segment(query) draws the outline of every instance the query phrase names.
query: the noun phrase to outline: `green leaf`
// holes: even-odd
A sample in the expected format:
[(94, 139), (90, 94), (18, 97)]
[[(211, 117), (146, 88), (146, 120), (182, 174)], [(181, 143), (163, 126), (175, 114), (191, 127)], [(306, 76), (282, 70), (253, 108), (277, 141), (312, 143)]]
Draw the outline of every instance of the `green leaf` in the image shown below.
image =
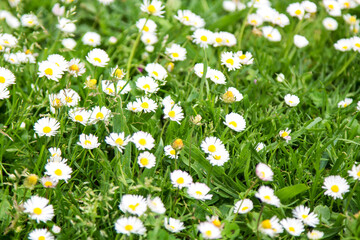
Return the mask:
[(285, 201), (292, 198), (301, 193), (308, 190), (308, 187), (304, 184), (298, 184), (296, 185), (295, 185), (283, 188), (277, 191), (276, 194), (280, 199), (280, 200)]

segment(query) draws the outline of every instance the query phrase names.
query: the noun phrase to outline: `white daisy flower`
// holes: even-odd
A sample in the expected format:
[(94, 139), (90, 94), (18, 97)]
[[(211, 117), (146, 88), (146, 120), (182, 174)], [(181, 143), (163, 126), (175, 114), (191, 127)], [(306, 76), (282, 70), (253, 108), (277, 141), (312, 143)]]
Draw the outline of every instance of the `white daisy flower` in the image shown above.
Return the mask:
[(218, 239), (222, 238), (221, 234), (221, 230), (213, 224), (209, 222), (201, 222), (197, 227), (200, 232), (202, 235), (204, 239)]
[(263, 163), (259, 163), (256, 167), (256, 175), (263, 181), (272, 181), (273, 179), (273, 172), (269, 166)]
[(259, 26), (263, 24), (263, 18), (258, 14), (256, 13), (252, 13), (254, 14), (249, 14), (247, 18), (247, 20), (248, 24), (249, 24), (255, 27)]
[(141, 35), (141, 41), (147, 46), (151, 46), (158, 42), (158, 38), (157, 38), (156, 34), (150, 32), (146, 33), (146, 32)]
[(177, 154), (175, 149), (170, 145), (168, 145), (164, 147), (164, 151), (166, 156), (170, 157), (172, 159), (176, 159), (178, 158), (178, 154)]
[(165, 68), (159, 64), (157, 63), (150, 63), (146, 65), (145, 70), (149, 75), (151, 77), (155, 79), (160, 81), (164, 81), (167, 77), (167, 72)]
[(100, 146), (100, 143), (98, 141), (98, 137), (92, 134), (87, 135), (85, 134), (81, 134), (79, 137), (79, 142), (77, 144), (81, 146), (86, 149), (92, 149), (96, 148)]
[(58, 54), (52, 54), (48, 56), (47, 60), (50, 62), (54, 63), (59, 67), (62, 72), (64, 72), (68, 70), (68, 61), (62, 56)]
[(175, 101), (172, 99), (170, 95), (166, 97), (162, 100), (162, 104), (164, 107), (165, 108), (171, 107), (175, 105)]
[(59, 66), (52, 62), (46, 60), (46, 61), (39, 62), (39, 69), (38, 76), (40, 77), (44, 77), (44, 76), (49, 79), (58, 82), (60, 78), (61, 78), (63, 73), (60, 68)]
[(149, 98), (145, 97), (140, 98), (136, 99), (136, 105), (139, 109), (139, 111), (142, 111), (146, 113), (153, 112), (155, 112), (157, 108), (157, 103), (153, 100)]
[(239, 51), (234, 54), (235, 57), (239, 58), (240, 63), (243, 65), (249, 65), (253, 64), (254, 60), (251, 53), (249, 52), (242, 53), (244, 52), (240, 51)]
[(342, 199), (343, 199), (343, 194), (347, 193), (349, 190), (349, 186), (346, 180), (340, 176), (336, 175), (338, 176), (330, 176), (325, 178), (324, 181), (324, 185), (321, 187), (326, 190), (324, 194), (332, 197), (335, 199), (339, 198)]
[(115, 223), (115, 229), (117, 233), (125, 234), (127, 235), (134, 234), (143, 235), (146, 233), (146, 229), (143, 224), (141, 220), (135, 217), (129, 216), (131, 217), (122, 217), (118, 219)]
[(184, 117), (183, 111), (181, 107), (178, 105), (176, 104), (172, 106), (166, 106), (163, 111), (164, 113), (164, 119), (170, 119), (172, 121), (176, 121), (179, 125), (180, 123), (180, 122)]
[(258, 152), (265, 148), (266, 146), (263, 142), (259, 142), (256, 146), (255, 148), (257, 152)]
[(316, 4), (310, 1), (306, 0), (301, 2), (301, 6), (303, 7), (306, 12), (311, 13), (315, 13), (317, 12), (317, 8)]
[(352, 45), (352, 49), (355, 51), (360, 52), (360, 37), (355, 36), (351, 38), (350, 38)]
[(309, 41), (303, 36), (299, 35), (295, 35), (293, 41), (294, 39), (294, 43), (296, 47), (301, 48), (306, 47), (309, 43)]
[(94, 47), (99, 46), (101, 43), (101, 37), (98, 33), (94, 32), (86, 32), (82, 38), (82, 40), (83, 44), (88, 45)]
[(122, 95), (125, 94), (126, 94), (131, 91), (131, 87), (130, 84), (127, 84), (127, 81), (122, 80), (118, 80), (116, 84), (117, 92), (117, 93)]
[(351, 170), (348, 171), (349, 176), (353, 177), (356, 180), (360, 180), (360, 164), (356, 166), (355, 164), (354, 164)]
[(284, 14), (277, 14), (274, 18), (272, 22), (272, 23), (277, 25), (282, 28), (290, 24), (290, 21), (288, 17)]
[(273, 42), (277, 42), (281, 41), (281, 37), (282, 38), (280, 33), (277, 29), (270, 26), (266, 26), (262, 28), (263, 36), (268, 39), (268, 40)]
[(193, 42), (201, 47), (206, 48), (209, 46), (207, 45), (212, 45), (214, 41), (214, 36), (213, 32), (210, 31), (205, 29), (196, 29), (192, 36), (193, 38)]
[(69, 116), (72, 121), (81, 123), (82, 125), (86, 126), (88, 124), (90, 117), (91, 113), (84, 109), (77, 108), (73, 109), (70, 109), (69, 112)]
[(235, 203), (234, 212), (234, 213), (245, 214), (249, 212), (253, 209), (253, 202), (249, 199), (242, 199), (244, 200), (240, 200)]
[(62, 162), (48, 162), (45, 166), (45, 170), (46, 170), (45, 174), (50, 176), (53, 179), (57, 181), (62, 180), (64, 180), (66, 183), (71, 177), (72, 169), (66, 164)]
[(305, 9), (303, 7), (300, 3), (292, 3), (290, 4), (289, 4), (286, 10), (291, 16), (296, 17), (300, 20), (304, 17), (305, 13)]
[(0, 33), (0, 45), (7, 48), (13, 48), (17, 46), (17, 42), (18, 42), (17, 38), (15, 37), (11, 34), (6, 33), (2, 33), (1, 35)]
[(94, 48), (96, 49), (91, 50), (86, 57), (86, 60), (90, 62), (93, 65), (97, 67), (105, 67), (108, 63), (110, 60), (107, 53), (103, 50), (98, 48)]
[(295, 95), (288, 94), (286, 95), (285, 95), (284, 99), (286, 104), (290, 106), (290, 107), (294, 107), (298, 105), (300, 102), (299, 98)]
[(176, 170), (170, 174), (171, 182), (172, 183), (174, 187), (181, 189), (184, 187), (188, 187), (193, 183), (193, 179), (192, 178), (187, 172), (179, 170)]
[(148, 169), (149, 169), (153, 168), (156, 164), (156, 159), (155, 155), (147, 151), (140, 153), (138, 157), (138, 163), (140, 167), (144, 167)]
[(324, 6), (329, 15), (334, 16), (334, 17), (341, 16), (341, 8), (339, 2), (335, 0), (325, 0), (327, 1), (323, 1)]
[(93, 124), (98, 123), (96, 122), (101, 121), (108, 122), (109, 118), (111, 118), (112, 114), (110, 110), (104, 106), (102, 107), (97, 106), (92, 109), (92, 110), (90, 118), (90, 122)]
[(210, 80), (212, 81), (216, 84), (226, 84), (226, 78), (224, 74), (220, 71), (213, 69), (209, 69), (209, 73), (208, 71), (207, 76), (209, 76)]
[(147, 199), (147, 204), (150, 210), (155, 213), (160, 214), (164, 214), (166, 211), (166, 209), (160, 197), (156, 197), (152, 199), (151, 200), (151, 196), (148, 196)]
[(142, 31), (146, 33), (155, 33), (157, 28), (157, 27), (156, 23), (152, 20), (150, 19), (146, 20), (146, 18), (140, 18), (136, 23), (136, 27), (140, 30), (138, 31)]
[(185, 229), (184, 225), (180, 220), (176, 219), (170, 217), (170, 218), (165, 217), (164, 220), (164, 227), (169, 231), (173, 233), (177, 233)]
[(48, 188), (55, 188), (58, 183), (58, 180), (55, 179), (48, 176), (43, 176), (45, 177), (42, 177), (40, 181), (43, 186), (43, 187)]
[(10, 93), (7, 87), (6, 87), (2, 85), (0, 85), (0, 100), (6, 99), (10, 97)]
[(147, 203), (144, 197), (139, 195), (135, 195), (127, 194), (122, 196), (121, 201), (119, 205), (119, 208), (122, 212), (127, 213), (134, 214), (140, 216), (144, 214), (146, 212), (147, 208)]
[(32, 27), (36, 26), (40, 23), (38, 23), (38, 17), (33, 14), (26, 14), (22, 15), (20, 20), (22, 25), (22, 26), (31, 28)]
[(310, 208), (303, 206), (305, 205), (302, 205), (298, 206), (292, 211), (295, 218), (299, 219), (300, 220), (305, 224), (311, 227), (316, 227), (319, 223), (318, 215), (312, 212), (310, 214)]
[(191, 183), (188, 187), (188, 188), (187, 192), (189, 196), (198, 200), (211, 200), (213, 195), (207, 193), (211, 190), (210, 189), (206, 184), (197, 182), (195, 183)]
[(132, 135), (131, 140), (136, 146), (137, 149), (140, 150), (146, 150), (144, 149), (151, 150), (155, 145), (154, 143), (155, 141), (151, 134), (146, 132), (140, 131), (138, 131)]
[(186, 55), (187, 53), (186, 49), (177, 44), (172, 44), (171, 46), (165, 49), (165, 53), (170, 57), (172, 61), (184, 61), (186, 59)]
[(75, 91), (72, 89), (63, 89), (58, 93), (58, 97), (60, 97), (61, 102), (65, 105), (69, 107), (73, 107), (78, 105), (79, 101), (81, 100), (79, 94)]
[(225, 147), (221, 140), (215, 137), (206, 137), (204, 141), (203, 140), (201, 144), (201, 148), (205, 153), (212, 154), (216, 154), (217, 152), (222, 150), (226, 148)]
[(71, 33), (75, 32), (76, 28), (76, 25), (70, 20), (66, 18), (61, 18), (60, 17), (59, 22), (56, 26), (60, 31), (67, 33)]
[(161, 11), (166, 7), (163, 6), (161, 1), (155, 0), (144, 0), (143, 3), (140, 8), (141, 11), (147, 13), (151, 15), (157, 16), (162, 18), (165, 11)]
[(307, 233), (307, 237), (312, 240), (316, 240), (321, 239), (324, 235), (324, 233), (320, 231), (317, 230), (313, 230)]
[(76, 42), (73, 38), (64, 38), (61, 42), (64, 47), (69, 50), (73, 50), (76, 46), (77, 43)]
[(258, 190), (258, 191), (255, 195), (255, 197), (259, 198), (261, 201), (262, 202), (272, 205), (277, 206), (275, 207), (280, 207), (280, 201), (278, 197), (274, 195), (274, 190), (271, 188), (267, 186), (261, 186)]
[(29, 214), (31, 219), (33, 219), (37, 221), (37, 223), (40, 223), (40, 221), (45, 222), (49, 221), (50, 219), (51, 221), (54, 216), (54, 211), (53, 207), (50, 203), (49, 205), (49, 200), (45, 198), (37, 196), (32, 196), (31, 198), (27, 200), (24, 204), (24, 212)]
[(113, 96), (115, 96), (115, 87), (114, 83), (108, 80), (103, 80), (101, 81), (102, 91), (108, 95)]
[(287, 219), (282, 219), (280, 222), (284, 229), (291, 235), (296, 236), (300, 236), (303, 231), (304, 233), (304, 226), (300, 220), (293, 218), (285, 218)]
[(345, 99), (339, 102), (338, 104), (338, 108), (345, 108), (349, 106), (353, 101), (353, 99), (351, 98), (345, 98)]
[(243, 96), (236, 88), (230, 87), (227, 90), (226, 88), (224, 95), (223, 93), (222, 99), (225, 103), (229, 103), (238, 102), (242, 100), (243, 98)]
[(55, 239), (53, 235), (46, 229), (45, 228), (43, 229), (35, 229), (29, 233), (28, 239), (31, 240), (53, 240)]
[(240, 60), (238, 57), (234, 56), (235, 55), (231, 52), (225, 52), (221, 53), (221, 64), (226, 66), (229, 72), (230, 71), (235, 70), (240, 68), (241, 67)]
[(85, 64), (79, 61), (81, 60), (77, 58), (72, 58), (68, 63), (67, 70), (70, 74), (71, 75), (75, 77), (82, 76), (85, 72), (86, 71)]
[(140, 112), (142, 110), (139, 105), (139, 103), (135, 101), (136, 102), (129, 102), (126, 107), (127, 110), (134, 112)]
[(61, 158), (61, 155), (62, 153), (60, 148), (58, 148), (52, 147), (47, 150), (49, 151), (51, 156), (50, 155), (50, 159), (55, 158)]
[(225, 120), (223, 123), (230, 128), (235, 131), (238, 132), (244, 131), (246, 127), (246, 123), (244, 118), (240, 115), (232, 112), (233, 113), (230, 113), (225, 116)]
[[(195, 74), (200, 78), (202, 78), (202, 77), (204, 73), (204, 64), (202, 63), (197, 63), (196, 65), (195, 63), (194, 70)], [(207, 67), (206, 78), (209, 78), (210, 77), (209, 73), (211, 68), (209, 67)]]
[(0, 86), (5, 87), (7, 87), (13, 84), (15, 84), (15, 75), (9, 70), (3, 67), (0, 67)]
[(146, 94), (151, 93), (155, 93), (159, 90), (158, 85), (152, 77), (144, 76), (140, 77), (139, 77), (136, 82), (136, 86), (141, 90), (145, 91)]
[(49, 137), (54, 136), (57, 134), (57, 130), (60, 128), (60, 124), (59, 123), (56, 119), (47, 117), (44, 117), (40, 119), (34, 124), (34, 129), (36, 133), (40, 136), (44, 136), (44, 135)]
[(130, 141), (130, 137), (128, 136), (125, 137), (125, 133), (123, 132), (119, 132), (121, 133), (110, 133), (110, 135), (105, 138), (105, 142), (110, 145), (116, 147), (121, 152)]
[(211, 164), (214, 166), (223, 166), (230, 158), (229, 152), (224, 148), (220, 148), (222, 149), (216, 151), (216, 153), (210, 154), (209, 155), (206, 159), (210, 161), (210, 165)]
[(62, 6), (58, 3), (54, 4), (54, 5), (52, 9), (52, 12), (54, 15), (59, 17), (64, 15), (65, 11), (65, 6)]
[(262, 233), (267, 235), (271, 237), (274, 237), (275, 235), (283, 232), (283, 228), (281, 224), (279, 223), (279, 219), (275, 216), (274, 216), (270, 219), (266, 219), (261, 222), (259, 226), (259, 229)]
[(291, 130), (288, 128), (284, 129), (286, 130), (282, 130), (279, 132), (279, 136), (286, 140), (286, 142), (289, 142), (291, 139), (291, 135), (290, 137)]
[(325, 28), (330, 31), (335, 31), (338, 27), (338, 22), (334, 19), (330, 17), (328, 17), (323, 19), (322, 23)]
[(344, 13), (343, 18), (345, 21), (347, 23), (351, 25), (355, 25), (357, 21), (356, 15), (345, 14)]
[(352, 49), (352, 44), (350, 39), (341, 39), (337, 41), (334, 45), (335, 49), (336, 49), (342, 52), (349, 51), (353, 50)]

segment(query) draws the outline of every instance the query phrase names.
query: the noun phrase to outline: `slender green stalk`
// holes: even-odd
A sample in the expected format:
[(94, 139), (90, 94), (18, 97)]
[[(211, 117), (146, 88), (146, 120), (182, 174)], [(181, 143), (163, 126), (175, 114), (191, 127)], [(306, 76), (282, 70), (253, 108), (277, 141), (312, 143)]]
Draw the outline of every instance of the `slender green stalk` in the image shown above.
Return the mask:
[(347, 203), (345, 207), (344, 213), (346, 213), (351, 201), (353, 195), (357, 187), (359, 181), (357, 180), (355, 183), (355, 184), (352, 190), (348, 196), (347, 199)]
[(340, 76), (346, 69), (353, 60), (354, 60), (358, 53), (357, 52), (353, 53), (353, 54), (343, 66), (340, 71), (339, 70), (335, 76), (336, 77)]
[(241, 49), (242, 40), (243, 36), (247, 21), (248, 17), (252, 12), (254, 8), (254, 3), (249, 10), (247, 14), (242, 23), (241, 29), (239, 34), (238, 41), (238, 48)]

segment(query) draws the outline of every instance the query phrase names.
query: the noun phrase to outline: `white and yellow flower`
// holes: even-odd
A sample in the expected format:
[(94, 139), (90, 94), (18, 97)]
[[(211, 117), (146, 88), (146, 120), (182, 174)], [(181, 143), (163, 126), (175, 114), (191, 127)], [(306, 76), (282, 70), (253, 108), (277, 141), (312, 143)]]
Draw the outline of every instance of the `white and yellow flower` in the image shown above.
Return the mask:
[(222, 238), (221, 234), (221, 230), (212, 223), (210, 222), (201, 222), (197, 227), (200, 232), (202, 235), (204, 239), (218, 239)]
[(353, 177), (356, 180), (360, 180), (360, 164), (356, 166), (355, 164), (354, 164), (351, 170), (348, 171), (349, 176)]
[(166, 211), (166, 209), (160, 197), (156, 197), (152, 199), (151, 196), (148, 196), (147, 199), (147, 204), (150, 210), (155, 213), (160, 214), (164, 214)]
[(273, 172), (269, 166), (263, 163), (259, 163), (256, 167), (256, 174), (260, 180), (261, 179), (263, 181), (272, 181), (273, 179)]
[(34, 129), (36, 133), (40, 136), (47, 136), (49, 137), (54, 136), (57, 134), (57, 130), (60, 128), (60, 124), (59, 123), (56, 119), (47, 117), (44, 117), (40, 119), (34, 124)]
[(118, 219), (115, 223), (115, 229), (117, 233), (125, 234), (128, 235), (132, 234), (143, 235), (146, 233), (146, 229), (143, 224), (141, 220), (136, 217), (135, 217), (129, 216), (131, 217), (122, 217)]
[(9, 70), (3, 67), (0, 67), (0, 86), (5, 87), (7, 87), (11, 85), (15, 84), (16, 80), (15, 75)]
[(234, 213), (243, 214), (245, 214), (249, 212), (253, 209), (253, 202), (249, 199), (244, 199), (236, 202), (234, 208)]
[(259, 198), (261, 201), (262, 202), (272, 205), (277, 206), (275, 207), (280, 207), (280, 199), (275, 195), (274, 194), (274, 190), (271, 188), (267, 186), (261, 186), (258, 190), (258, 191), (255, 195), (255, 197)]
[(172, 61), (184, 61), (186, 59), (186, 55), (187, 53), (186, 49), (177, 44), (172, 44), (171, 46), (165, 49), (165, 53), (170, 57)]
[(187, 192), (189, 196), (198, 200), (211, 200), (213, 195), (212, 194), (208, 194), (210, 190), (210, 189), (206, 184), (197, 182), (195, 183), (191, 183), (188, 187), (188, 188)]
[(139, 109), (139, 111), (142, 111), (146, 113), (153, 112), (155, 112), (157, 108), (157, 103), (153, 100), (147, 97), (144, 97), (136, 99), (136, 105)]
[(53, 207), (50, 203), (49, 205), (49, 200), (45, 198), (37, 196), (32, 196), (31, 198), (27, 200), (24, 204), (24, 208), (25, 208), (24, 212), (29, 214), (31, 218), (37, 221), (37, 223), (50, 221), (54, 216), (54, 211)]
[(225, 116), (225, 120), (223, 123), (230, 128), (235, 131), (238, 132), (244, 131), (246, 127), (246, 122), (244, 118), (240, 115), (236, 113), (232, 112), (233, 113), (230, 113)]
[(121, 152), (130, 141), (130, 137), (128, 136), (125, 137), (125, 133), (123, 132), (119, 132), (121, 133), (110, 133), (110, 135), (105, 138), (105, 142), (110, 145), (116, 147)]
[(310, 212), (310, 208), (303, 206), (305, 205), (302, 205), (298, 206), (292, 211), (295, 218), (299, 219), (300, 220), (305, 224), (311, 227), (315, 227), (319, 224), (319, 220), (317, 214)]
[(164, 227), (169, 231), (173, 233), (177, 233), (185, 229), (183, 222), (179, 221), (181, 220), (175, 219), (170, 217), (170, 218), (165, 217), (164, 222)]
[(349, 106), (353, 101), (353, 99), (351, 98), (345, 98), (345, 99), (339, 102), (338, 104), (338, 108), (345, 108)]
[(172, 183), (174, 187), (181, 189), (185, 187), (189, 187), (193, 182), (193, 180), (192, 178), (187, 172), (179, 170), (176, 170), (170, 174), (171, 182)]
[(94, 48), (96, 49), (91, 50), (86, 57), (86, 60), (90, 62), (93, 65), (97, 67), (105, 67), (108, 63), (110, 60), (109, 56), (108, 55), (104, 50), (98, 48)]
[(164, 81), (167, 77), (167, 72), (165, 68), (159, 64), (157, 63), (150, 63), (146, 65), (145, 70), (149, 75), (151, 77), (155, 79), (160, 81)]
[(155, 145), (154, 143), (155, 141), (151, 134), (146, 132), (140, 131), (138, 131), (132, 135), (131, 140), (135, 145), (138, 150), (146, 150), (144, 149), (151, 150)]
[(81, 146), (86, 149), (92, 149), (96, 148), (100, 146), (100, 143), (98, 141), (98, 137), (92, 134), (87, 135), (85, 134), (81, 134), (79, 137), (79, 142), (77, 144)]
[(138, 157), (138, 163), (140, 167), (144, 167), (148, 169), (149, 169), (153, 168), (156, 164), (156, 159), (155, 155), (147, 151), (140, 153)]
[(293, 218), (285, 218), (287, 219), (282, 219), (280, 222), (283, 227), (290, 235), (295, 236), (300, 236), (303, 231), (304, 233), (304, 226), (300, 220)]
[(46, 170), (45, 174), (50, 176), (53, 179), (57, 181), (62, 180), (64, 180), (66, 183), (71, 177), (72, 170), (66, 163), (62, 162), (48, 162), (45, 166), (45, 170)]
[(112, 114), (110, 110), (104, 106), (102, 107), (97, 106), (92, 109), (90, 119), (90, 123), (94, 124), (100, 121), (108, 122), (109, 120), (112, 116)]
[(69, 109), (69, 117), (70, 117), (72, 121), (81, 123), (82, 125), (86, 126), (89, 122), (90, 117), (91, 113), (88, 110), (79, 108)]
[(140, 6), (140, 10), (143, 12), (148, 13), (148, 14), (160, 17), (163, 17), (163, 15), (165, 12), (166, 11), (162, 11), (165, 7), (163, 6), (161, 1), (155, 0), (144, 0), (142, 5)]
[(82, 38), (82, 40), (83, 44), (88, 45), (94, 47), (99, 46), (101, 43), (101, 37), (98, 33), (94, 32), (86, 32)]
[(281, 224), (279, 223), (279, 219), (275, 216), (274, 216), (270, 219), (266, 219), (262, 221), (259, 225), (259, 229), (262, 233), (267, 235), (271, 237), (273, 237), (278, 234), (283, 232), (283, 228)]
[(151, 93), (155, 93), (159, 90), (158, 86), (159, 86), (155, 80), (151, 77), (147, 76), (142, 76), (138, 78), (136, 82), (136, 86), (141, 90), (145, 91), (146, 94)]
[(240, 60), (238, 57), (234, 56), (234, 53), (232, 52), (224, 52), (222, 53), (221, 54), (221, 64), (226, 66), (229, 72), (230, 71), (238, 69), (241, 67)]
[(127, 213), (134, 214), (140, 216), (144, 214), (146, 212), (147, 208), (147, 204), (146, 200), (143, 196), (137, 195), (126, 194), (122, 196), (120, 204), (119, 203), (119, 208), (122, 212)]
[(300, 102), (299, 98), (295, 95), (287, 94), (286, 96), (285, 94), (284, 100), (287, 105), (291, 107), (293, 107), (297, 106)]
[(207, 45), (212, 45), (214, 42), (214, 36), (213, 32), (210, 31), (205, 29), (196, 29), (192, 36), (193, 38), (193, 42), (201, 47), (206, 48), (209, 46)]
[(335, 199), (340, 198), (338, 199), (343, 199), (343, 194), (347, 193), (349, 190), (349, 186), (346, 180), (340, 176), (336, 175), (338, 176), (330, 176), (325, 178), (324, 181), (324, 185), (321, 187), (326, 190), (324, 194), (332, 197)]

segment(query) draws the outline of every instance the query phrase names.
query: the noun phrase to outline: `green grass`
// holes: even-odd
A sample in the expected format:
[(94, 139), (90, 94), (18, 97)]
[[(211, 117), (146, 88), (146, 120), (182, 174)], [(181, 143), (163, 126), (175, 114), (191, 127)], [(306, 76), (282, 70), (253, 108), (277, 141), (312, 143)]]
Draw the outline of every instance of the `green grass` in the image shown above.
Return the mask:
[[(224, 239), (256, 239), (258, 219), (263, 205), (254, 195), (263, 182), (257, 181), (247, 196), (254, 202), (254, 208), (249, 214), (234, 216), (233, 211), (234, 203), (244, 197), (245, 193), (256, 180), (255, 167), (260, 162), (268, 163), (274, 172), (274, 181), (266, 184), (274, 189), (282, 204), (280, 209), (266, 204), (260, 216), (262, 220), (276, 215), (281, 219), (292, 216), (291, 209), (303, 203), (319, 215), (320, 223), (316, 229), (323, 231), (325, 239), (360, 239), (360, 218), (354, 216), (360, 209), (360, 188), (345, 194), (344, 199), (332, 201), (331, 197), (325, 196), (322, 187), (324, 178), (331, 175), (339, 175), (346, 178), (352, 191), (356, 181), (348, 176), (347, 172), (360, 158), (359, 142), (360, 127), (356, 104), (359, 99), (360, 74), (358, 52), (338, 52), (332, 45), (339, 39), (352, 36), (342, 18), (337, 18), (340, 27), (334, 32), (325, 31), (321, 20), (328, 15), (319, 3), (316, 17), (302, 21), (289, 17), (291, 24), (280, 30), (283, 40), (276, 44), (253, 34), (250, 26), (245, 26), (240, 46), (202, 49), (189, 40), (192, 31), (172, 17), (178, 9), (188, 9), (204, 18), (207, 30), (216, 31), (227, 31), (239, 36), (248, 10), (232, 13), (222, 10), (222, 1), (208, 0), (190, 1), (167, 0), (165, 18), (150, 17), (158, 24), (158, 41), (154, 51), (144, 58), (144, 45), (141, 41), (136, 47), (128, 75), (133, 90), (128, 94), (114, 97), (104, 94), (99, 87), (95, 90), (83, 89), (87, 75), (99, 80), (110, 79), (110, 68), (118, 65), (125, 70), (138, 35), (136, 20), (147, 15), (140, 12), (140, 1), (120, 0), (106, 7), (95, 1), (78, 1), (70, 6), (76, 6), (75, 14), (68, 18), (77, 20), (74, 38), (78, 43), (74, 51), (64, 51), (61, 45), (62, 33), (55, 27), (58, 19), (50, 12), (55, 1), (29, 1), (24, 0), (17, 9), (11, 9), (5, 0), (0, 3), (0, 8), (11, 11), (14, 15), (32, 12), (37, 15), (44, 28), (32, 29), (21, 27), (15, 31), (0, 19), (0, 32), (13, 33), (19, 40), (17, 51), (26, 46), (38, 53), (37, 62), (45, 60), (49, 54), (59, 53), (69, 60), (76, 57), (86, 63), (87, 72), (83, 76), (75, 78), (65, 74), (58, 83), (38, 76), (38, 64), (10, 65), (0, 56), (0, 65), (12, 71), (16, 76), (16, 85), (9, 87), (11, 98), (0, 101), (0, 233), (8, 232), (0, 239), (25, 239), (34, 228), (50, 228), (55, 224), (61, 227), (61, 233), (56, 235), (58, 239), (119, 239), (123, 237), (115, 232), (114, 223), (123, 214), (118, 207), (123, 194), (132, 194), (160, 196), (167, 210), (165, 215), (182, 220), (187, 228), (178, 234), (170, 234), (163, 226), (163, 217), (153, 213), (140, 217), (147, 229), (147, 235), (139, 239), (202, 239), (197, 230), (197, 224), (206, 220), (206, 216), (217, 215), (225, 226), (222, 232)], [(162, 98), (171, 95), (176, 102), (181, 102), (185, 117), (180, 124), (164, 119), (160, 106), (155, 113), (133, 113), (125, 109), (128, 102), (144, 94), (135, 87), (135, 80), (144, 74), (136, 69), (154, 61), (166, 66), (164, 41), (178, 43), (187, 49), (187, 60), (175, 63), (174, 71), (168, 74), (167, 83), (151, 98), (160, 103)], [(107, 106), (114, 114), (107, 126), (102, 122), (86, 127), (70, 120), (67, 116), (69, 108), (63, 107), (54, 114), (50, 113), (48, 95), (70, 86), (81, 96), (80, 106), (90, 109), (94, 106)], [(61, 181), (55, 189), (45, 189), (39, 182), (32, 191), (23, 186), (25, 172), (44, 176), (49, 147), (59, 147), (73, 170), (72, 176), (68, 183)], [(131, 142), (122, 153), (106, 144), (104, 140), (109, 133), (121, 131), (128, 135), (138, 131), (150, 132), (155, 140), (154, 152), (157, 162), (153, 169), (140, 169), (137, 160), (139, 152)], [(187, 171), (196, 182), (210, 183), (212, 199), (203, 202), (189, 198), (185, 190), (175, 190), (170, 181), (170, 173), (176, 169)], [(35, 194), (49, 199), (55, 210), (53, 221), (38, 224), (18, 207)], [(84, 59), (92, 47), (82, 45), (81, 38), (86, 31), (95, 31), (102, 36), (101, 48), (106, 51), (111, 59), (107, 67), (97, 69)], [(212, 167), (200, 147), (200, 143), (208, 136), (216, 136), (222, 140), (230, 154), (230, 160), (222, 167)], [(251, 51), (256, 63), (229, 73), (220, 61), (221, 51)], [(61, 127), (57, 136), (34, 138), (34, 123), (44, 115), (50, 115), (60, 122)], [(193, 71), (193, 65), (202, 62), (225, 73), (228, 84), (222, 86), (197, 77)], [(223, 124), (225, 115), (233, 111), (244, 116), (247, 126), (245, 131), (236, 133)], [(164, 146), (172, 143), (177, 138), (183, 139), (185, 146), (176, 162), (164, 156)], [(95, 134), (102, 145), (97, 149), (87, 150), (76, 144), (81, 133)], [(236, 87), (244, 96), (243, 101), (227, 104), (219, 99), (227, 87)], [(305, 36), (310, 42), (309, 46), (299, 50), (291, 43), (296, 27), (299, 34)], [(282, 99), (288, 92), (300, 97), (300, 104), (292, 109)], [(288, 143), (278, 137), (279, 131), (289, 127), (293, 139)], [(271, 6), (284, 14), (289, 1), (277, 0)], [(337, 104), (346, 97), (353, 97), (354, 101), (348, 108), (338, 109)], [(197, 114), (202, 116), (201, 125), (194, 125), (189, 119)], [(267, 144), (264, 150), (256, 153), (255, 146), (259, 141)], [(276, 73), (285, 73), (286, 81), (282, 83), (276, 81)], [(111, 45), (106, 41), (111, 35), (118, 38), (117, 44)], [(360, 9), (356, 8), (345, 12), (360, 15)], [(279, 239), (292, 239), (288, 233), (282, 233)], [(37, 89), (33, 90), (29, 84), (35, 84)], [(20, 129), (22, 121), (27, 125)], [(304, 232), (300, 238), (306, 239)], [(137, 239), (136, 235), (128, 239)]]

